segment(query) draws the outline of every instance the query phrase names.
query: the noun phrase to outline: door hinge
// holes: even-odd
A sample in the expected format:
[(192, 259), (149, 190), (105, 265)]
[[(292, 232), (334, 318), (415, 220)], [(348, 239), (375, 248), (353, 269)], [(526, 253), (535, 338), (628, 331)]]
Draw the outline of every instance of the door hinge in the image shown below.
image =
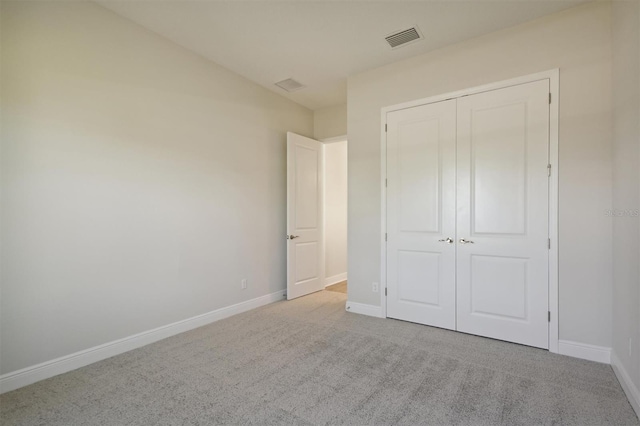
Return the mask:
[(385, 286), (385, 296), (387, 296), (387, 289)]
[(385, 233), (385, 241), (389, 240), (388, 239), (388, 235), (389, 234)]
[(549, 93), (549, 104), (553, 103), (552, 102), (552, 95), (553, 94)]
[(387, 132), (387, 124), (385, 124), (385, 132)]
[(551, 166), (552, 168), (551, 164), (549, 164), (547, 165), (548, 177), (552, 176), (551, 175)]
[(551, 313), (552, 312), (548, 311), (548, 322), (552, 321), (551, 320)]
[(385, 179), (385, 187), (389, 186), (388, 185), (388, 179)]
[(551, 241), (549, 237), (548, 239), (548, 249), (552, 248), (551, 247)]

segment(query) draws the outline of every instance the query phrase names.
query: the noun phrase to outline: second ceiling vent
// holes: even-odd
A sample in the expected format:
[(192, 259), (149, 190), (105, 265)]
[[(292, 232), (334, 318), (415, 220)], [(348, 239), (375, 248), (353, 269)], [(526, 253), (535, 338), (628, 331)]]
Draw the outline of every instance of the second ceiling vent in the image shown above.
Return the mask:
[(395, 32), (385, 37), (385, 39), (391, 47), (394, 49), (422, 39), (422, 35), (416, 26), (397, 32)]
[(275, 83), (275, 85), (289, 92), (291, 92), (296, 91), (305, 87), (305, 86), (292, 78), (288, 78), (290, 79), (283, 80)]

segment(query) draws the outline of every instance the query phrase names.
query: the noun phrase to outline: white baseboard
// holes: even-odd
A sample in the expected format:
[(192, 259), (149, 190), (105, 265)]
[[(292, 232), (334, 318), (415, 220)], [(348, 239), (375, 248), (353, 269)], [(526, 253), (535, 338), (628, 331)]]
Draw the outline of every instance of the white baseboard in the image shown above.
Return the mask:
[(347, 301), (346, 306), (346, 310), (349, 312), (365, 315), (369, 316), (383, 318), (382, 312), (382, 308), (379, 306), (370, 305)]
[(325, 278), (325, 287), (336, 284), (343, 281), (347, 280), (347, 272), (339, 274), (329, 277)]
[(597, 362), (609, 364), (611, 363), (611, 348), (592, 345), (571, 341), (563, 340), (559, 340), (559, 354), (570, 356)]
[(170, 324), (78, 352), (0, 376), (0, 394), (23, 387), (28, 385), (123, 353), (155, 342), (217, 321), (280, 300), (284, 299), (285, 289), (270, 294), (216, 310), (187, 319)]
[(616, 355), (615, 351), (612, 351), (611, 356), (611, 365), (630, 403), (635, 411), (637, 416), (640, 418), (640, 391), (636, 385), (633, 382), (630, 376)]

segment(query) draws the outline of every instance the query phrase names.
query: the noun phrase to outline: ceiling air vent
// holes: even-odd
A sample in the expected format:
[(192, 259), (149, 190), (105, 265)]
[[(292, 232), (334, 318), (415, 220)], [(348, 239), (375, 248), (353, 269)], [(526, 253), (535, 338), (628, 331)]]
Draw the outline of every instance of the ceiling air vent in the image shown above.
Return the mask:
[(389, 35), (385, 37), (386, 40), (392, 48), (400, 47), (416, 41), (422, 39), (422, 36), (419, 31), (417, 27), (413, 27)]
[(291, 92), (296, 91), (306, 86), (291, 78), (290, 78), (283, 80), (276, 83), (274, 84), (281, 88), (289, 92)]

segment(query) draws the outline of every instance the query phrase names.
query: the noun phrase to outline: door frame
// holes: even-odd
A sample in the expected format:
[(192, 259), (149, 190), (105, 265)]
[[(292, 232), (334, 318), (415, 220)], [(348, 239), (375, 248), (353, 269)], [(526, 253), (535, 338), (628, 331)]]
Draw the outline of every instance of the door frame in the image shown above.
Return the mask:
[(558, 221), (559, 153), (559, 91), (560, 69), (555, 69), (536, 73), (465, 89), (402, 103), (381, 108), (381, 180), (380, 184), (381, 192), (381, 224), (380, 245), (381, 249), (380, 290), (381, 317), (387, 318), (386, 294), (387, 282), (387, 254), (386, 239), (387, 227), (386, 192), (387, 166), (387, 141), (386, 134), (387, 114), (391, 112), (465, 96), (509, 87), (541, 80), (549, 80), (549, 90), (551, 95), (549, 113), (549, 163), (551, 164), (549, 186), (549, 237), (550, 241), (549, 258), (549, 298), (548, 302), (550, 315), (549, 328), (549, 351), (553, 353), (559, 353), (559, 301), (558, 286), (559, 282), (558, 269)]

